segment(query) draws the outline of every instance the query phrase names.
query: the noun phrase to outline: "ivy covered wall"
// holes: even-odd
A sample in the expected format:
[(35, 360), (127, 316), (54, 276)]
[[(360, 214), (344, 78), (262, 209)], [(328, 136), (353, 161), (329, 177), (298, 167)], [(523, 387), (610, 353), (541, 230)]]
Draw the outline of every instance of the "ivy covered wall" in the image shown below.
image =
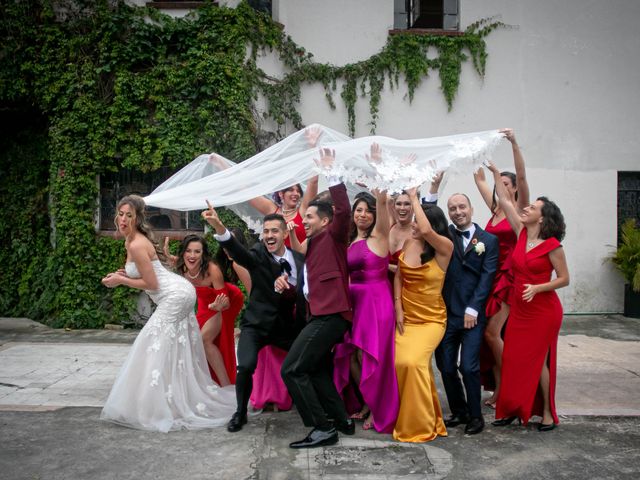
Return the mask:
[[(349, 115), (347, 130), (354, 131), (355, 103), (360, 96), (369, 102), (372, 128), (375, 132), (380, 93), (385, 83), (407, 82), (410, 100), (415, 89), (431, 70), (437, 70), (445, 100), (452, 105), (458, 87), (461, 63), (470, 59), (479, 75), (483, 75), (486, 56), (484, 37), (500, 24), (486, 19), (470, 26), (464, 34), (456, 37), (392, 35), (381, 52), (359, 63), (337, 67), (313, 62), (313, 57), (287, 37), (280, 26), (242, 2), (235, 10), (207, 4), (185, 20), (169, 18), (155, 10), (127, 6), (123, 1), (53, 0), (15, 0), (4, 3), (0, 27), (0, 117), (4, 134), (0, 143), (0, 242), (0, 315), (32, 317), (57, 327), (96, 328), (107, 322), (120, 322), (133, 314), (132, 292), (125, 288), (109, 290), (99, 284), (104, 274), (121, 266), (125, 256), (122, 241), (96, 235), (95, 226), (99, 174), (126, 168), (148, 173), (164, 165), (180, 167), (204, 151), (214, 151), (239, 161), (250, 156), (279, 134), (283, 125), (304, 126), (297, 109), (303, 84), (322, 83), (332, 108), (346, 108)], [(283, 66), (284, 76), (275, 79), (258, 68), (255, 58), (263, 52), (277, 55)], [(275, 135), (261, 130), (260, 114), (276, 127)], [(266, 112), (258, 114), (255, 103), (259, 96), (266, 100)], [(426, 52), (430, 45), (437, 49), (439, 57), (427, 59)], [(340, 101), (336, 101), (336, 85), (341, 84)]]

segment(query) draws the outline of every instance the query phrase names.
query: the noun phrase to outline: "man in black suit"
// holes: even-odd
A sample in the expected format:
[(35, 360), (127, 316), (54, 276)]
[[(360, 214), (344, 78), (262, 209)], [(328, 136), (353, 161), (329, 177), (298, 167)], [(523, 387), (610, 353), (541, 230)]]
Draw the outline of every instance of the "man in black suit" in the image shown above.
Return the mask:
[(257, 365), (258, 354), (261, 348), (267, 345), (274, 345), (287, 351), (304, 324), (305, 305), (303, 296), (296, 293), (296, 285), (300, 279), (304, 261), (304, 256), (287, 248), (283, 242), (288, 234), (285, 218), (278, 214), (267, 214), (263, 220), (262, 240), (248, 250), (230, 234), (221, 221), (214, 209), (211, 207), (202, 214), (216, 232), (214, 237), (236, 262), (248, 270), (253, 281), (248, 305), (240, 325), (241, 331), (237, 350), (238, 358), (236, 384), (237, 410), (228, 423), (227, 428), (228, 432), (238, 432), (247, 421), (247, 410), (252, 388), (252, 377)]
[[(485, 304), (492, 287), (498, 259), (498, 241), (495, 236), (485, 231), (472, 221), (473, 210), (469, 198), (464, 194), (457, 193), (451, 196), (447, 204), (448, 214), (453, 225), (449, 226), (454, 243), (454, 252), (448, 267), (442, 293), (447, 309), (447, 323), (445, 336), (436, 350), (436, 362), (441, 374), (452, 416), (444, 422), (449, 427), (465, 424), (465, 434), (479, 434), (485, 426), (481, 411), (481, 393), (479, 359), (479, 354), (484, 328), (486, 323)], [(464, 391), (459, 377), (458, 370), (462, 375)]]

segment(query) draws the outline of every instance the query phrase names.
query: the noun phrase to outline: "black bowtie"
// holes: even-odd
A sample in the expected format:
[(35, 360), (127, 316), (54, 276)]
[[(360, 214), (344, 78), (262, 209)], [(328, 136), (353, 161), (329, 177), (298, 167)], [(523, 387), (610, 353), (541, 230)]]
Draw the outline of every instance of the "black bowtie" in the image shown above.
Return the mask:
[(469, 237), (470, 239), (470, 232), (468, 231), (461, 231), (456, 229), (455, 232), (458, 236), (463, 236), (468, 239)]
[(287, 275), (291, 275), (292, 268), (289, 262), (284, 258), (280, 258), (279, 261), (280, 266), (281, 274), (287, 273)]

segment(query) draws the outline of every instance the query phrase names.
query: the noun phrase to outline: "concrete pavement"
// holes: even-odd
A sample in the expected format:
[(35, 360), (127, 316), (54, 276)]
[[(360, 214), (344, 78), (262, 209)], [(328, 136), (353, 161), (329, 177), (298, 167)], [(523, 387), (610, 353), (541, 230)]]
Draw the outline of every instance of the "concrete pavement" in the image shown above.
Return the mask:
[[(640, 470), (640, 321), (617, 316), (566, 316), (559, 341), (557, 402), (562, 424), (553, 432), (539, 433), (534, 425), (497, 428), (489, 426), (481, 435), (465, 436), (461, 428), (450, 429), (449, 436), (426, 444), (400, 444), (389, 436), (359, 429), (354, 437), (343, 437), (337, 446), (298, 452), (288, 448), (288, 443), (307, 434), (295, 411), (257, 414), (241, 432), (232, 435), (223, 429), (163, 434), (137, 431), (98, 421), (98, 415), (117, 372), (137, 331), (73, 331), (53, 330), (26, 319), (0, 319), (0, 477), (10, 479), (194, 478), (239, 479), (328, 479), (355, 478), (367, 479), (484, 478), (639, 478)], [(485, 421), (493, 420), (492, 411), (486, 408)]]

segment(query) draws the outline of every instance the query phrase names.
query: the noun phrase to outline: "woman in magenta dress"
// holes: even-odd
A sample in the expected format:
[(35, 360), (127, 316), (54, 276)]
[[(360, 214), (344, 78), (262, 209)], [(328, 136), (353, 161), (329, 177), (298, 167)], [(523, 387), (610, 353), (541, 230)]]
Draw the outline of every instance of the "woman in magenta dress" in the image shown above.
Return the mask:
[[(206, 242), (197, 235), (189, 235), (182, 241), (176, 261), (176, 271), (192, 283), (196, 289), (197, 301), (197, 310), (196, 315), (201, 331), (206, 357), (210, 367), (212, 377), (219, 385), (224, 386), (235, 383), (236, 371), (236, 364), (234, 331), (235, 321), (244, 303), (244, 296), (238, 287), (230, 283), (225, 283), (221, 269), (212, 261)], [(223, 312), (221, 316), (215, 314), (219, 311)]]
[[(496, 202), (495, 189), (490, 188), (484, 176), (484, 172), (481, 168), (474, 176), (476, 184), (485, 202), (492, 212), (492, 216), (485, 227), (486, 231), (497, 236), (499, 241), (499, 261), (492, 290), (487, 301), (486, 310), (487, 323), (484, 336), (484, 340), (481, 350), (481, 378), (484, 389), (493, 391), (493, 395), (484, 404), (494, 409), (500, 386), (500, 378), (502, 353), (504, 346), (502, 331), (509, 314), (510, 298), (513, 280), (511, 272), (511, 255), (516, 244), (516, 236), (507, 219), (503, 208)], [(516, 173), (504, 171), (500, 173), (500, 183), (504, 185), (508, 195), (508, 200), (520, 214), (529, 203), (529, 192), (524, 161), (512, 129), (501, 129), (507, 139), (511, 142)]]
[[(555, 406), (556, 367), (557, 359), (557, 341), (563, 313), (561, 304), (555, 290), (569, 284), (569, 275), (564, 251), (560, 243), (565, 233), (564, 219), (558, 207), (545, 197), (540, 197), (520, 214), (509, 200), (507, 189), (500, 181), (500, 173), (495, 165), (489, 164), (495, 179), (498, 198), (510, 224), (518, 238), (512, 257), (513, 287), (510, 315), (505, 334), (505, 343), (502, 360), (502, 382), (497, 401), (495, 426), (509, 425), (518, 417), (526, 426), (531, 416), (536, 415), (542, 417), (538, 429), (542, 431), (552, 430), (559, 421)], [(554, 271), (557, 278), (551, 278)]]
[[(387, 276), (389, 260), (388, 255), (389, 218), (386, 206), (386, 194), (377, 191), (375, 199), (370, 193), (363, 192), (357, 195), (352, 210), (353, 214), (351, 242), (348, 252), (348, 263), (350, 279), (350, 290), (353, 309), (353, 321), (351, 331), (346, 333), (344, 343), (337, 345), (334, 358), (334, 383), (345, 400), (348, 411), (355, 414), (355, 418), (365, 418), (364, 429), (374, 428), (379, 432), (392, 433), (399, 409), (399, 396), (394, 362), (395, 314), (391, 286)], [(371, 159), (376, 162), (380, 153), (379, 147), (374, 143), (371, 150)], [(355, 401), (359, 394), (361, 401)]]

